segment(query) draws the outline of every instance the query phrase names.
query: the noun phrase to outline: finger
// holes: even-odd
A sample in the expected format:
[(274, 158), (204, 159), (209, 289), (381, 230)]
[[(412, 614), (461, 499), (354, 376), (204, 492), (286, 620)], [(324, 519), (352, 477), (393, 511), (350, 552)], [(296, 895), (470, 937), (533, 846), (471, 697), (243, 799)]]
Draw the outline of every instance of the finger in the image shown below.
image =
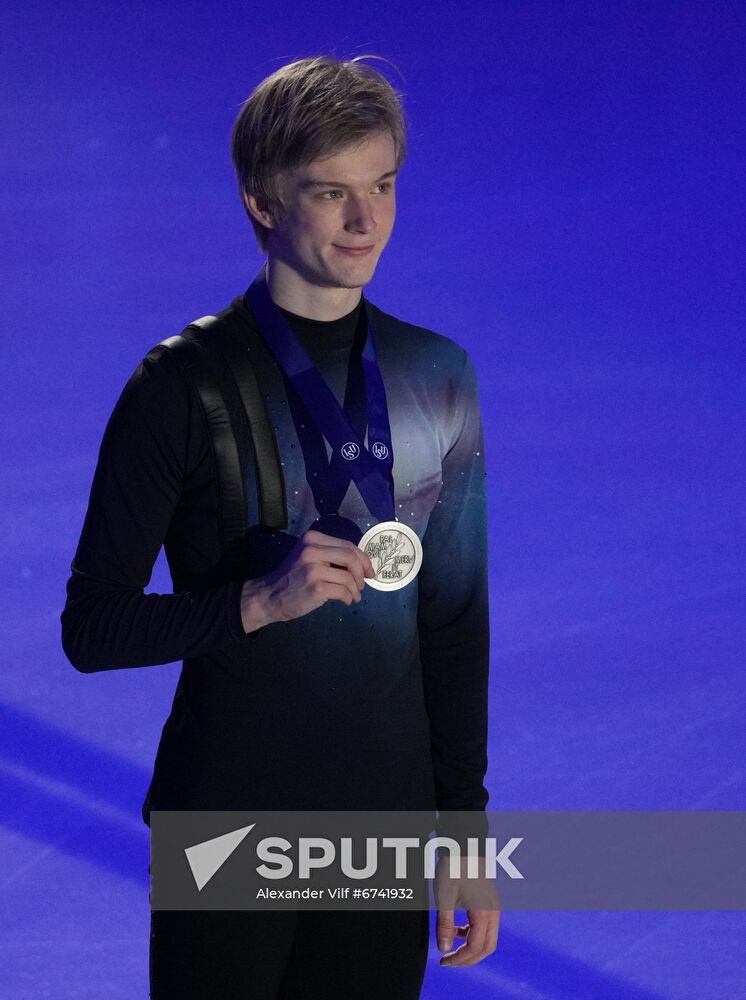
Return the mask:
[(496, 950), (499, 930), (500, 913), (496, 911), (485, 911), (489, 913), (486, 928), (486, 932), (482, 955), (476, 960), (479, 961)]
[(376, 572), (371, 559), (364, 550), (357, 547), (363, 558), (365, 576), (371, 578), (375, 578)]
[(482, 959), (488, 953), (485, 948), (489, 923), (488, 911), (469, 911), (470, 922), (466, 942), (453, 952), (442, 957), (440, 961), (441, 965), (465, 966), (474, 964)]
[(445, 952), (449, 952), (453, 945), (453, 940), (455, 935), (454, 920), (454, 910), (439, 910), (437, 915), (436, 924), (436, 935), (438, 950)]
[(316, 542), (311, 540), (303, 547), (308, 554), (306, 558), (316, 563), (321, 562), (328, 564), (334, 567), (347, 569), (354, 577), (359, 590), (363, 589), (366, 575), (372, 577), (376, 576), (370, 559), (361, 549), (348, 540), (326, 535), (313, 529), (309, 529), (305, 536), (313, 535), (318, 536), (324, 542)]
[(322, 573), (321, 579), (325, 581), (339, 585), (347, 589), (353, 600), (358, 603), (361, 599), (361, 592), (362, 586), (348, 570), (344, 568), (336, 568), (332, 565), (322, 565), (319, 570), (313, 571)]
[(304, 593), (312, 596), (315, 606), (320, 606), (330, 600), (338, 600), (349, 606), (361, 601), (361, 594), (352, 576), (345, 570), (335, 569), (323, 564), (316, 564), (309, 567), (302, 583)]
[[(306, 548), (307, 555), (302, 560), (306, 567), (306, 578), (309, 583), (329, 582), (341, 585), (349, 589), (352, 600), (360, 601), (360, 593), (364, 586), (364, 579), (361, 572), (357, 568), (357, 578), (353, 573), (354, 566), (349, 568), (345, 565), (340, 565), (327, 561), (325, 556)], [(340, 558), (338, 555), (333, 558)]]
[(467, 935), (467, 943), (461, 946), (449, 955), (443, 956), (440, 965), (472, 965), (482, 960), (496, 950), (500, 915), (497, 911), (468, 911), (473, 925), (479, 925), (485, 932), (482, 944), (478, 945), (479, 937)]
[(317, 545), (330, 545), (345, 548), (352, 557), (358, 560), (363, 572), (364, 577), (375, 577), (375, 570), (369, 556), (359, 546), (348, 540), (329, 535), (314, 529), (310, 529), (305, 533), (306, 537), (313, 534), (314, 538), (310, 540)]
[(326, 574), (339, 574), (333, 579), (326, 577), (322, 578), (318, 590), (325, 600), (339, 600), (349, 606), (361, 601), (361, 594), (354, 580), (346, 570), (336, 570), (326, 566)]
[(489, 922), (484, 947), (484, 955), (481, 957), (486, 957), (494, 952), (497, 947), (500, 914), (493, 911)]

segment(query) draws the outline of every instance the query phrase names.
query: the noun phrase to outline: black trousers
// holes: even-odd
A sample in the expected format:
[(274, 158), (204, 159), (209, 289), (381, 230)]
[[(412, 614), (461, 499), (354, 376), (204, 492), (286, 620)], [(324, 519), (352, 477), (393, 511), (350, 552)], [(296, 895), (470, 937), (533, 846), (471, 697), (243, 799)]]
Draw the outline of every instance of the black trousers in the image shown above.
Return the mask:
[(381, 910), (307, 911), (151, 911), (150, 962), (150, 997), (154, 1000), (344, 1000), (418, 1000), (424, 978), (429, 942), (429, 912), (424, 910)]

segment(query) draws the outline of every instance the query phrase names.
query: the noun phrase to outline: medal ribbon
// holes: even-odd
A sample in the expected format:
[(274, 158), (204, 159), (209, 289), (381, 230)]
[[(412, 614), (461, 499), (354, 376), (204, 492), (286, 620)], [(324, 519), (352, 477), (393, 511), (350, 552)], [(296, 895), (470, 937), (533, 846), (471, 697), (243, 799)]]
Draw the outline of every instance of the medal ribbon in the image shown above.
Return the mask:
[[(294, 390), (292, 384), (288, 382), (288, 399), (303, 452), (307, 479), (313, 494), (315, 505), (320, 515), (336, 514), (349, 486), (350, 476), (342, 461), (333, 454), (330, 462), (328, 458), (324, 439), (303, 401)], [(360, 437), (364, 438), (367, 424), (367, 415), (365, 411), (365, 389), (358, 351), (354, 347), (349, 360), (343, 410)]]
[[(245, 294), (263, 337), (280, 367), (290, 381), (316, 426), (328, 441), (332, 450), (332, 458), (328, 466), (325, 447), (316, 448), (307, 434), (300, 435), (305, 458), (321, 468), (321, 451), (326, 471), (321, 483), (311, 483), (319, 511), (337, 495), (340, 501), (352, 477), (370, 513), (380, 521), (395, 520), (393, 469), (393, 452), (385, 389), (376, 358), (373, 328), (367, 301), (363, 298), (366, 311), (367, 333), (362, 357), (367, 403), (368, 449), (363, 442), (363, 435), (353, 426), (313, 361), (299, 342), (270, 296), (264, 265)], [(360, 396), (360, 386), (348, 370), (345, 408)]]

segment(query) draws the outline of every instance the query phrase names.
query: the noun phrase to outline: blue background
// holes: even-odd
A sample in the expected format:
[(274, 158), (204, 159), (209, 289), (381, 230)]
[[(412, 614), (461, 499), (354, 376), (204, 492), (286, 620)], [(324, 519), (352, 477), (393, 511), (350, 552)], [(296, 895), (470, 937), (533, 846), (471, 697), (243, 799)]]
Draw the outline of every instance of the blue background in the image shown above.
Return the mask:
[[(239, 200), (229, 153), (229, 131), (242, 103), (259, 81), (287, 62), (310, 55), (381, 55), (400, 69), (372, 60), (405, 95), (411, 153), (399, 178), (396, 228), (366, 295), (387, 312), (450, 336), (469, 350), (480, 377), (489, 479), (492, 630), (490, 807), (497, 809), (744, 809), (744, 398), (744, 7), (734, 3), (406, 3), (401, 10), (352, 1), (309, 5), (30, 3), (2, 10), (2, 296), (4, 431), (1, 593), (4, 612), (0, 744), (3, 959), (0, 992), (5, 998), (147, 997), (148, 839), (139, 810), (180, 665), (87, 675), (76, 674), (61, 650), (59, 616), (104, 425), (127, 378), (150, 347), (244, 291), (263, 261)], [(744, 913), (511, 913), (504, 914), (497, 952), (469, 970), (440, 970), (434, 940), (422, 997), (627, 998), (744, 997)], [(171, 589), (162, 553), (148, 590)]]

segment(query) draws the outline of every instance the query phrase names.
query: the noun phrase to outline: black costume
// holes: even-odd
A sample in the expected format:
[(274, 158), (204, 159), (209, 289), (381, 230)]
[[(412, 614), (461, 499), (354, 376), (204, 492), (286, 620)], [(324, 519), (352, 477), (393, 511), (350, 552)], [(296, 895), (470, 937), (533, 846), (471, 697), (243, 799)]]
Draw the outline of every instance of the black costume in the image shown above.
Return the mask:
[[(477, 378), (467, 353), (450, 338), (401, 321), (371, 305), (378, 362), (385, 386), (393, 441), (396, 516), (416, 530), (423, 544), (423, 564), (416, 582), (388, 594), (366, 586), (357, 605), (331, 600), (306, 616), (244, 633), (240, 613), (241, 584), (284, 558), (289, 536), (301, 536), (317, 517), (288, 397), (293, 390), (264, 342), (243, 296), (233, 301), (244, 323), (245, 344), (267, 401), (285, 476), (289, 523), (287, 533), (248, 530), (242, 574), (227, 578), (221, 563), (213, 463), (199, 401), (166, 348), (156, 345), (138, 366), (122, 392), (106, 428), (61, 619), (64, 651), (73, 665), (84, 672), (184, 661), (170, 716), (164, 726), (143, 816), (148, 823), (150, 809), (257, 809), (483, 810), (486, 806), (487, 686), (489, 653), (485, 465)], [(363, 301), (350, 314), (328, 324), (281, 312), (341, 403), (349, 358), (358, 358), (366, 335)], [(174, 594), (143, 594), (162, 543), (170, 566)], [(365, 531), (374, 522), (352, 481), (339, 511)], [(256, 483), (247, 482), (249, 527), (257, 521)]]

